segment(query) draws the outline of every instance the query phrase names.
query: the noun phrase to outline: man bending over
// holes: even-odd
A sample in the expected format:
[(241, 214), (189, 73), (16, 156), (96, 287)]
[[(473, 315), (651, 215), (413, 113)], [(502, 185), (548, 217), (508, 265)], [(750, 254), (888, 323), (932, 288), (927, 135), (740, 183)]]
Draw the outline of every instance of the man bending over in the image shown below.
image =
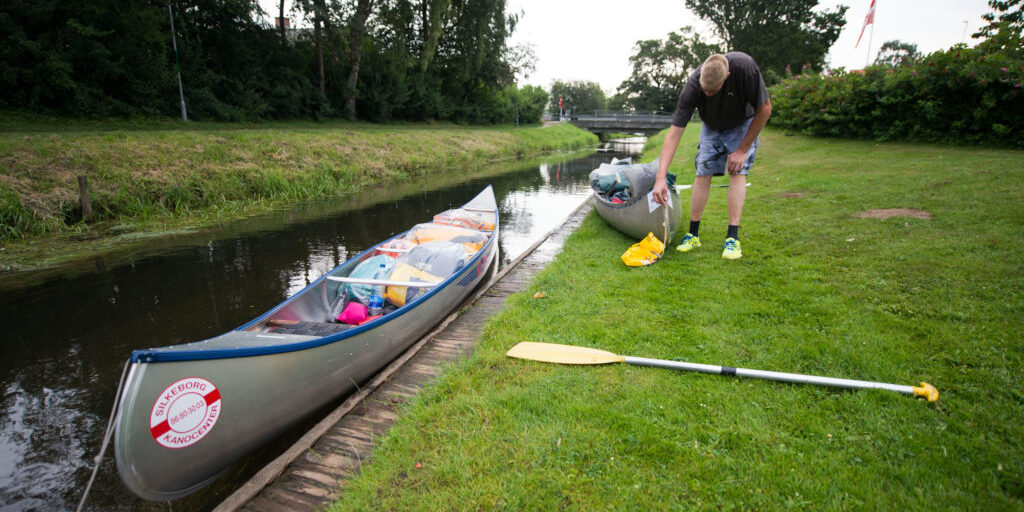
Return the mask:
[(655, 202), (666, 204), (669, 197), (666, 174), (686, 125), (696, 108), (703, 122), (695, 162), (696, 174), (691, 197), (690, 227), (676, 248), (679, 252), (687, 252), (702, 246), (698, 236), (700, 222), (708, 196), (712, 176), (729, 173), (728, 211), (728, 229), (721, 256), (726, 259), (739, 259), (742, 255), (738, 234), (738, 230), (746, 193), (746, 178), (753, 163), (758, 144), (758, 137), (771, 114), (771, 105), (764, 81), (756, 62), (747, 54), (740, 52), (731, 52), (724, 55), (718, 54), (712, 55), (690, 75), (680, 95), (675, 113), (661, 152), (660, 162), (653, 193)]

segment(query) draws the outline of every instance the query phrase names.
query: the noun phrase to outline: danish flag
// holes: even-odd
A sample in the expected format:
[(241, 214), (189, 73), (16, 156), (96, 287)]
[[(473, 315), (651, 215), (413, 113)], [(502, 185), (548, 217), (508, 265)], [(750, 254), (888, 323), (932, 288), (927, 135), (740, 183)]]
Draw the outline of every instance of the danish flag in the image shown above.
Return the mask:
[(863, 35), (864, 30), (868, 25), (873, 23), (874, 14), (875, 10), (875, 0), (872, 0), (862, 28), (861, 32), (855, 45), (855, 49), (858, 45)]

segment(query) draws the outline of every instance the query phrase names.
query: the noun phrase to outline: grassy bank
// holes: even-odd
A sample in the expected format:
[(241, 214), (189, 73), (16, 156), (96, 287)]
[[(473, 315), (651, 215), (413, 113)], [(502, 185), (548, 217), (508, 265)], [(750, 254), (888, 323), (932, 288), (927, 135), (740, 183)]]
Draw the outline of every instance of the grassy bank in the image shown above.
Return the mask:
[[(201, 124), (185, 126), (154, 123), (131, 124), (121, 128), (105, 123), (78, 122), (56, 128), (52, 120), (27, 121), (23, 130), (10, 130), (10, 122), (0, 124), (6, 131), (0, 131), (0, 240), (4, 245), (0, 263), (6, 270), (32, 268), (43, 262), (65, 260), (72, 245), (75, 255), (104, 250), (114, 240), (186, 230), (270, 211), (295, 202), (351, 195), (373, 186), (473, 174), (499, 161), (514, 161), (547, 151), (589, 147), (597, 143), (596, 136), (565, 124), (548, 128), (468, 127), (448, 125), (375, 125), (360, 123), (313, 124), (304, 123), (263, 126)], [(78, 192), (77, 176), (88, 177), (95, 223), (84, 223)]]
[[(692, 509), (917, 510), (1024, 510), (1024, 397), (1019, 369), (1024, 363), (1024, 237), (1024, 172), (1020, 152), (788, 137), (767, 131), (752, 176), (741, 235), (745, 258), (734, 262), (721, 260), (719, 245), (726, 231), (725, 190), (712, 189), (701, 233), (705, 247), (685, 255), (672, 251), (660, 263), (644, 268), (626, 268), (618, 258), (633, 241), (613, 231), (592, 213), (568, 241), (561, 255), (489, 325), (476, 353), (402, 409), (400, 420), (332, 510), (688, 510)], [(934, 404), (887, 391), (847, 391), (627, 366), (567, 367), (505, 358), (504, 351), (523, 340), (596, 347), (627, 355), (908, 384), (927, 381), (939, 387), (941, 399)], [(674, 164), (678, 175), (691, 176), (696, 130), (689, 130)], [(932, 217), (861, 218), (870, 209), (919, 209)]]

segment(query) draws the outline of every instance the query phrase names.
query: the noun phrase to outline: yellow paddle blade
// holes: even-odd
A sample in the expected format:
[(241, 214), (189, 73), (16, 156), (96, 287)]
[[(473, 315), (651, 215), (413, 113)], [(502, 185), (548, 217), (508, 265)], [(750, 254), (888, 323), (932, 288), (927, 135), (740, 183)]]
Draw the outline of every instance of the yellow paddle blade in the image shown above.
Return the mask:
[(566, 345), (531, 342), (519, 342), (506, 353), (507, 356), (517, 358), (544, 362), (566, 364), (590, 365), (614, 363), (620, 363), (625, 361), (624, 357), (602, 350), (584, 347)]

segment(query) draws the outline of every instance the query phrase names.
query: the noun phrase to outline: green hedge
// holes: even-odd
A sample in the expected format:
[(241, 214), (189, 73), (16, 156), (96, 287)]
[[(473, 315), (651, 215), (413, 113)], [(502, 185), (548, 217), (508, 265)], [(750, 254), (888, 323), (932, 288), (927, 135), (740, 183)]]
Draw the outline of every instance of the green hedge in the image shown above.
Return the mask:
[(968, 144), (989, 144), (1014, 147), (1024, 147), (1024, 102), (1024, 61), (1019, 52), (990, 52), (981, 47), (969, 48), (961, 46), (930, 54), (912, 66), (894, 67), (879, 65), (852, 72), (839, 71), (824, 75), (801, 75), (789, 78), (771, 88), (773, 109), (772, 124), (806, 134), (882, 140), (906, 140)]

